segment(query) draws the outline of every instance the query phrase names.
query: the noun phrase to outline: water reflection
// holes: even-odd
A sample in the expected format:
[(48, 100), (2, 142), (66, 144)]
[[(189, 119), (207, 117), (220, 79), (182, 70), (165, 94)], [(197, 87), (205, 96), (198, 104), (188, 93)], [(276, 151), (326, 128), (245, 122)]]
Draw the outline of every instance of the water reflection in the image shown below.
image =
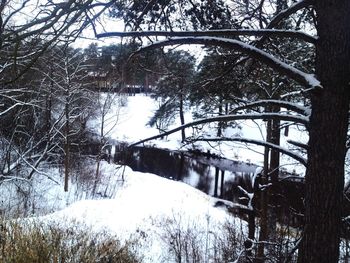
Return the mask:
[(247, 186), (248, 191), (251, 184), (250, 179), (255, 171), (257, 166), (240, 162), (193, 152), (187, 152), (173, 151), (162, 149), (147, 147), (136, 147), (120, 152), (116, 151), (115, 160), (131, 167), (133, 170), (148, 173), (153, 173), (166, 178), (184, 182), (210, 195), (233, 201), (238, 198), (234, 193), (237, 192), (237, 185)]
[[(248, 201), (247, 197), (240, 188), (242, 188), (249, 193), (253, 193), (253, 186), (252, 179), (258, 167), (256, 165), (230, 160), (196, 152), (190, 152), (172, 151), (164, 149), (145, 147), (135, 147), (131, 149), (116, 150), (115, 161), (130, 166), (133, 170), (148, 173), (153, 173), (166, 178), (184, 182), (212, 196), (227, 200), (236, 203), (247, 205)], [(269, 204), (276, 208), (276, 211), (279, 222), (287, 223), (296, 226), (302, 224), (302, 215), (304, 207), (303, 203), (304, 193), (304, 184), (300, 182), (285, 180), (281, 180), (275, 187), (276, 192), (273, 193), (269, 201), (275, 200)], [(255, 191), (255, 207), (256, 211), (260, 210), (260, 201), (261, 190)], [(288, 174), (283, 174), (280, 178), (285, 178)], [(220, 200), (217, 204), (223, 204)], [(242, 211), (235, 211), (240, 214)]]

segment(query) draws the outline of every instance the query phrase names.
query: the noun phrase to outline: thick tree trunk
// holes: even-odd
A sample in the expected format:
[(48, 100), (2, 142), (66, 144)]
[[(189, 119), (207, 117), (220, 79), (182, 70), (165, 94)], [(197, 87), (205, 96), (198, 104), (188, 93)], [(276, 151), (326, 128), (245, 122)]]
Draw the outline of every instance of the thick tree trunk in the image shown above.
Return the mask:
[(339, 249), (344, 178), (344, 167), (346, 134), (348, 127), (349, 93), (350, 69), (350, 1), (318, 0), (315, 4), (317, 15), (317, 27), (319, 38), (316, 48), (316, 73), (321, 82), (323, 89), (312, 94), (312, 113), (310, 121), (310, 135), (308, 157), (308, 167), (306, 175), (305, 227), (298, 258), (299, 263), (310, 263), (323, 262), (332, 263), (338, 262), (339, 256)]

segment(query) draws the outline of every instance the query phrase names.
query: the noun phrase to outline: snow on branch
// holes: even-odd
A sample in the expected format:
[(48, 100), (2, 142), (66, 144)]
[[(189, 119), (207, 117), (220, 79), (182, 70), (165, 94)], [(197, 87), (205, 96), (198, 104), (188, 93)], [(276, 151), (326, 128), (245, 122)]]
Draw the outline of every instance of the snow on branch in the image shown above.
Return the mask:
[(230, 112), (231, 114), (240, 110), (246, 109), (249, 108), (262, 106), (269, 105), (274, 105), (282, 107), (295, 112), (301, 114), (305, 116), (309, 116), (310, 114), (310, 108), (299, 105), (295, 103), (279, 100), (257, 100), (259, 101), (249, 102), (247, 103), (234, 109)]
[(274, 17), (272, 19), (267, 27), (269, 29), (271, 29), (277, 26), (280, 22), (296, 12), (313, 4), (313, 0), (302, 0), (298, 2), (285, 9), (280, 12)]
[(297, 116), (293, 115), (276, 113), (263, 113), (259, 114), (244, 114), (226, 115), (213, 117), (202, 119), (185, 124), (177, 127), (168, 131), (161, 133), (161, 134), (144, 139), (129, 145), (129, 148), (145, 142), (163, 137), (193, 126), (209, 123), (215, 122), (230, 121), (239, 120), (243, 120), (252, 119), (250, 120), (259, 119), (277, 119), (285, 121), (289, 121), (302, 124), (306, 126), (308, 125), (309, 119), (306, 117)]
[(287, 140), (288, 143), (300, 148), (305, 149), (303, 150), (308, 150), (308, 145), (303, 143), (297, 142), (293, 140)]
[(0, 177), (0, 179), (2, 183), (7, 182), (15, 181), (15, 180), (20, 181), (27, 182), (25, 183), (30, 183), (30, 179), (29, 181), (28, 179), (16, 176), (10, 176), (1, 174)]
[(280, 98), (282, 98), (282, 99), (290, 97), (296, 95), (307, 93), (313, 90), (313, 88), (308, 88), (310, 89), (306, 89), (295, 91), (289, 92), (281, 95)]
[(97, 34), (96, 35), (97, 38), (113, 37), (140, 37), (153, 36), (176, 37), (197, 37), (201, 36), (224, 37), (249, 36), (258, 36), (271, 37), (275, 36), (280, 37), (284, 37), (297, 38), (309, 43), (316, 44), (317, 38), (304, 32), (293, 30), (269, 29), (224, 29), (222, 30), (193, 31), (140, 31), (118, 32), (108, 32)]
[(253, 208), (250, 206), (249, 208), (249, 206), (234, 202), (223, 199), (213, 197), (214, 200), (216, 200), (216, 202), (215, 206), (218, 206), (218, 202), (221, 206), (222, 205), (228, 209), (229, 210), (240, 210), (246, 213), (251, 213), (253, 212)]
[(281, 74), (285, 75), (301, 84), (310, 89), (318, 89), (322, 88), (319, 80), (312, 74), (308, 74), (280, 60), (268, 53), (258, 48), (238, 40), (232, 39), (213, 37), (179, 37), (177, 38), (171, 38), (167, 40), (157, 42), (144, 47), (143, 47), (133, 54), (132, 56), (146, 50), (172, 45), (187, 44), (196, 44), (205, 45), (220, 46), (225, 48), (234, 49), (239, 51), (245, 53), (250, 56), (269, 66)]
[[(9, 107), (5, 110), (0, 112), (0, 116), (5, 115), (6, 113), (19, 106), (23, 106), (25, 104), (23, 103), (17, 103)], [(1, 104), (0, 106), (2, 106)]]
[(225, 137), (221, 137), (217, 138), (204, 138), (196, 139), (196, 141), (216, 142), (223, 141), (228, 141), (245, 143), (258, 145), (270, 148), (286, 155), (298, 161), (305, 166), (307, 165), (307, 160), (298, 154), (295, 153), (278, 145), (264, 141), (252, 139), (250, 139), (238, 137), (229, 138)]

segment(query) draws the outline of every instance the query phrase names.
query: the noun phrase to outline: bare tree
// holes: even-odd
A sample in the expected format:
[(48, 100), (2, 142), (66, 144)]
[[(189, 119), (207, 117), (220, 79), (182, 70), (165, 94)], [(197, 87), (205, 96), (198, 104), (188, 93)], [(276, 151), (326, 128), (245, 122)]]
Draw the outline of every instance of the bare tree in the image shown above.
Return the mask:
[[(70, 42), (75, 40), (80, 34), (92, 21), (96, 20), (99, 14), (108, 6), (102, 5), (95, 1), (90, 0), (84, 1), (34, 1), (30, 0), (16, 1), (0, 1), (0, 114), (2, 125), (2, 135), (7, 142), (6, 157), (7, 168), (2, 168), (2, 174), (8, 176), (14, 168), (23, 163), (33, 168), (28, 177), (30, 178), (42, 160), (46, 158), (48, 152), (53, 150), (52, 141), (57, 134), (59, 116), (54, 122), (50, 118), (52, 95), (47, 89), (41, 90), (45, 82), (45, 78), (51, 76), (43, 76), (40, 72), (41, 59), (46, 52), (62, 40)], [(42, 107), (46, 108), (46, 115), (43, 116)], [(46, 125), (42, 125), (41, 118), (44, 117)], [(45, 100), (46, 105), (41, 104)]]
[(58, 121), (58, 125), (55, 129), (63, 140), (62, 143), (58, 140), (58, 147), (62, 149), (64, 156), (65, 177), (64, 178), (64, 190), (68, 191), (69, 174), (71, 155), (71, 148), (74, 143), (76, 147), (83, 139), (83, 134), (88, 116), (90, 116), (94, 108), (94, 97), (91, 91), (85, 89), (85, 79), (88, 74), (83, 54), (80, 50), (71, 48), (66, 44), (55, 49), (55, 57), (51, 62), (54, 68), (54, 72), (50, 72), (46, 74), (50, 84), (52, 83), (51, 92), (55, 97), (55, 110), (54, 115), (59, 116)]

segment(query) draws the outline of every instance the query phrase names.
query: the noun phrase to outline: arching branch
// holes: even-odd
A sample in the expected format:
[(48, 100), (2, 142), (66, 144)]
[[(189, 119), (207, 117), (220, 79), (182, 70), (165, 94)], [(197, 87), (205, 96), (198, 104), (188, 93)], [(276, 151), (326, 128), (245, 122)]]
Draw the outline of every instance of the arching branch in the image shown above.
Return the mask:
[(251, 29), (227, 29), (225, 30), (219, 30), (197, 31), (140, 31), (118, 32), (111, 32), (101, 33), (96, 35), (97, 38), (114, 37), (140, 37), (153, 36), (176, 37), (199, 37), (201, 36), (222, 37), (252, 36), (277, 37), (284, 37), (297, 38), (305, 41), (309, 43), (316, 44), (317, 38), (315, 37), (300, 31), (289, 30), (267, 29), (257, 29), (259, 30)]
[(158, 135), (147, 138), (134, 143), (128, 146), (131, 147), (140, 144), (169, 135), (181, 130), (198, 125), (215, 122), (230, 121), (238, 120), (257, 119), (277, 119), (281, 120), (294, 122), (302, 124), (306, 126), (308, 125), (308, 118), (284, 114), (272, 113), (263, 113), (261, 114), (250, 114), (230, 115), (226, 115), (208, 118), (203, 119), (191, 122), (180, 126), (165, 132)]
[(296, 160), (305, 166), (307, 166), (307, 160), (301, 156), (280, 146), (268, 142), (252, 139), (243, 138), (237, 137), (229, 138), (225, 137), (221, 137), (219, 138), (210, 138), (196, 139), (196, 141), (217, 142), (222, 141), (226, 141), (239, 142), (253, 144), (270, 148), (286, 155)]
[(298, 2), (285, 9), (280, 12), (274, 17), (273, 18), (267, 27), (269, 29), (275, 28), (281, 21), (300, 10), (309, 6), (313, 4), (313, 0), (302, 0)]
[(248, 44), (238, 40), (232, 39), (212, 37), (180, 37), (178, 38), (173, 38), (155, 43), (148, 46), (142, 48), (138, 51), (134, 53), (134, 55), (138, 53), (152, 49), (171, 45), (188, 44), (199, 44), (204, 45), (219, 46), (231, 49), (234, 49), (249, 55), (250, 56), (269, 66), (278, 72), (296, 81), (304, 86), (308, 88), (318, 89), (322, 88), (319, 80), (312, 74), (308, 74), (294, 67), (289, 65), (266, 52), (260, 49)]
[(274, 105), (279, 106), (303, 115), (308, 116), (310, 115), (310, 109), (306, 107), (298, 105), (295, 104), (290, 102), (278, 100), (260, 100), (258, 101), (250, 102), (238, 107), (235, 108), (229, 113), (232, 114), (240, 110), (248, 109), (249, 108), (262, 106), (269, 105)]

